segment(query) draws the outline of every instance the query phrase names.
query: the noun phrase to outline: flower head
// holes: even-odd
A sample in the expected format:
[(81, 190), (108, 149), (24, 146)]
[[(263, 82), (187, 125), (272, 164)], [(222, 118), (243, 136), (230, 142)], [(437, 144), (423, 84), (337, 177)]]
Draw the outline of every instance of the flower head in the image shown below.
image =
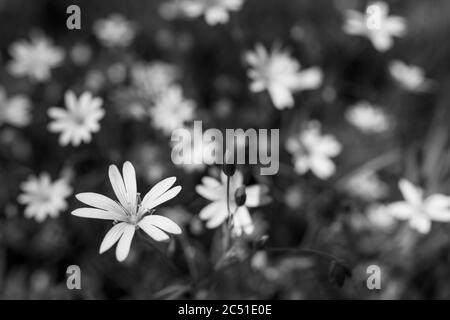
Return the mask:
[(103, 101), (100, 97), (95, 97), (89, 92), (85, 92), (77, 99), (73, 91), (68, 91), (65, 95), (65, 100), (66, 108), (52, 107), (48, 109), (48, 116), (54, 120), (47, 126), (51, 132), (59, 132), (61, 133), (59, 141), (62, 146), (66, 146), (70, 143), (74, 146), (78, 146), (81, 142), (88, 143), (91, 141), (91, 134), (100, 130), (100, 126), (99, 121), (104, 117), (104, 111), (102, 108)]
[(391, 121), (381, 108), (373, 105), (366, 101), (360, 101), (348, 109), (345, 114), (346, 119), (353, 125), (365, 133), (381, 133), (387, 131), (391, 125)]
[(401, 61), (395, 60), (390, 63), (389, 67), (389, 71), (394, 80), (401, 85), (404, 89), (415, 92), (421, 92), (426, 91), (430, 88), (431, 84), (430, 80), (426, 79), (424, 70), (417, 66), (412, 65), (408, 65)]
[(406, 32), (406, 23), (404, 17), (394, 16), (388, 16), (389, 10), (388, 5), (384, 2), (375, 2), (367, 6), (366, 11), (364, 14), (354, 10), (348, 10), (346, 13), (346, 19), (344, 27), (344, 31), (348, 34), (353, 35), (365, 36), (371, 41), (376, 50), (381, 51), (385, 51), (389, 49), (393, 46), (393, 37), (402, 37)]
[(40, 223), (48, 217), (57, 217), (59, 213), (67, 208), (66, 198), (72, 194), (72, 189), (66, 179), (62, 178), (52, 182), (49, 173), (41, 173), (39, 177), (33, 176), (29, 177), (26, 181), (21, 184), (22, 194), (19, 195), (18, 202), (26, 206), (24, 214), (28, 218), (33, 218)]
[[(253, 233), (254, 229), (254, 225), (248, 208), (252, 208), (267, 204), (270, 200), (267, 187), (263, 185), (252, 185), (245, 188), (246, 199), (244, 204), (238, 207), (236, 203), (235, 194), (238, 189), (243, 186), (243, 176), (240, 171), (236, 171), (235, 175), (230, 180), (229, 206), (232, 213), (233, 225), (233, 233), (237, 236), (244, 234), (249, 235)], [(197, 193), (206, 199), (212, 202), (201, 210), (199, 216), (201, 219), (207, 221), (206, 226), (211, 229), (216, 228), (226, 221), (229, 215), (227, 207), (227, 188), (226, 181), (227, 177), (222, 173), (220, 181), (211, 177), (202, 177), (202, 184), (196, 186)]]
[(134, 23), (131, 22), (121, 15), (119, 14), (113, 14), (107, 18), (96, 21), (93, 28), (95, 34), (102, 44), (106, 47), (126, 47), (130, 45), (134, 38), (136, 32)]
[(300, 64), (294, 59), (290, 55), (287, 51), (282, 51), (278, 48), (274, 47), (270, 53), (260, 44), (257, 44), (254, 51), (246, 53), (246, 61), (252, 68), (248, 71), (248, 75), (252, 82), (250, 86), (251, 91), (255, 92), (268, 91), (274, 105), (278, 109), (290, 108), (294, 106), (294, 99), (292, 94), (298, 91), (317, 88), (322, 83), (322, 73), (320, 69), (316, 67), (311, 68), (300, 71)]
[(185, 122), (193, 120), (195, 108), (195, 103), (191, 100), (185, 99), (181, 89), (179, 86), (172, 86), (165, 91), (155, 102), (155, 104), (149, 111), (152, 121), (153, 127), (159, 129), (163, 130), (164, 133), (171, 134), (173, 130), (183, 127)]
[(335, 166), (333, 162), (330, 158), (339, 155), (342, 149), (341, 145), (333, 135), (321, 135), (321, 126), (319, 122), (315, 121), (310, 121), (298, 137), (292, 137), (287, 140), (286, 145), (286, 149), (292, 154), (296, 172), (300, 174), (303, 174), (310, 170), (318, 177), (321, 179), (326, 179), (335, 173)]
[(31, 41), (21, 40), (13, 43), (10, 48), (9, 51), (13, 59), (8, 66), (10, 73), (15, 76), (27, 76), (33, 80), (40, 82), (48, 80), (51, 74), (51, 69), (60, 65), (64, 59), (65, 55), (64, 50), (53, 45), (52, 40), (41, 34), (31, 34)]
[(401, 220), (408, 220), (410, 226), (419, 232), (425, 234), (431, 230), (431, 221), (444, 222), (450, 222), (450, 197), (442, 194), (435, 194), (425, 197), (422, 189), (414, 185), (409, 181), (405, 179), (401, 179), (399, 182), (399, 188), (405, 200), (392, 203), (386, 207), (387, 212), (395, 218)]
[(31, 120), (31, 102), (27, 96), (23, 95), (17, 95), (13, 96), (8, 99), (5, 90), (0, 86), (0, 126), (3, 124), (9, 124), (13, 126), (19, 127), (23, 127), (29, 124)]
[(82, 208), (72, 211), (72, 215), (80, 217), (97, 219), (110, 220), (117, 222), (107, 233), (100, 247), (100, 255), (108, 250), (117, 242), (116, 253), (116, 257), (118, 261), (124, 261), (128, 255), (133, 237), (137, 229), (141, 229), (156, 241), (166, 241), (170, 239), (168, 234), (180, 234), (182, 231), (178, 225), (171, 220), (163, 216), (153, 214), (154, 209), (161, 204), (168, 201), (176, 196), (181, 190), (180, 186), (172, 187), (176, 180), (176, 177), (170, 177), (156, 184), (144, 197), (141, 202), (137, 187), (135, 169), (131, 163), (127, 161), (123, 164), (122, 176), (117, 166), (113, 165), (109, 166), (109, 178), (114, 192), (119, 202), (117, 202), (103, 195), (95, 193), (82, 193), (75, 195), (78, 200), (91, 207)]

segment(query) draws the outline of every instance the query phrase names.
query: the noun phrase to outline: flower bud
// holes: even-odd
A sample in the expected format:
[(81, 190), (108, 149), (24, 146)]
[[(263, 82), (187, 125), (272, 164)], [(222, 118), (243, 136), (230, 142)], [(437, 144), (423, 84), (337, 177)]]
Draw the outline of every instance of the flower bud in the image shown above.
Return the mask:
[(240, 186), (235, 192), (235, 201), (237, 206), (239, 207), (244, 205), (246, 201), (247, 196), (246, 195), (245, 186)]
[(343, 263), (335, 260), (333, 260), (330, 264), (329, 270), (328, 274), (329, 280), (331, 283), (341, 287), (343, 286), (346, 279), (351, 277), (352, 273), (349, 267)]
[(224, 157), (223, 172), (224, 172), (226, 176), (230, 177), (233, 176), (236, 171), (236, 166), (234, 162), (234, 158), (231, 155), (229, 151), (226, 151)]

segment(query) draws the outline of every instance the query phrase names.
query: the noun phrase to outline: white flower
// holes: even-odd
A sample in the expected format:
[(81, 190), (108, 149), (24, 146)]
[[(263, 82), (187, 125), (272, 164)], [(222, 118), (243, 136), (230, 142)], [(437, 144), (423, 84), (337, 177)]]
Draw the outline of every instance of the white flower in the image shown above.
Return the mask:
[(389, 71), (392, 77), (405, 89), (410, 91), (421, 92), (428, 90), (431, 84), (430, 80), (426, 79), (425, 74), (423, 69), (417, 66), (412, 65), (408, 65), (401, 61), (395, 60), (390, 63), (389, 67)]
[(5, 92), (4, 88), (0, 87), (0, 126), (3, 124), (9, 124), (13, 126), (19, 127), (23, 127), (29, 124), (31, 120), (31, 102), (27, 96), (23, 95), (17, 95), (13, 96), (8, 99)]
[(353, 125), (365, 133), (381, 133), (387, 131), (391, 126), (391, 121), (385, 113), (380, 107), (373, 105), (366, 101), (360, 101), (348, 109), (345, 114), (346, 119)]
[(375, 172), (366, 170), (365, 170), (350, 177), (345, 186), (345, 188), (349, 193), (353, 195), (361, 198), (367, 201), (371, 201), (380, 199), (387, 195), (388, 191), (388, 187), (384, 182), (379, 179)]
[(175, 66), (164, 62), (157, 61), (149, 64), (142, 63), (138, 63), (134, 65), (131, 71), (131, 76), (134, 86), (140, 91), (139, 93), (143, 96), (150, 99), (155, 99), (165, 92), (170, 87), (174, 84), (178, 74), (178, 72)]
[(40, 223), (48, 217), (57, 217), (59, 213), (67, 208), (66, 198), (72, 194), (72, 189), (66, 179), (62, 178), (52, 182), (49, 173), (41, 173), (39, 177), (33, 176), (29, 177), (26, 181), (21, 184), (21, 188), (23, 192), (18, 198), (18, 202), (26, 206), (24, 214), (28, 218), (33, 218)]
[(376, 50), (383, 52), (389, 49), (393, 46), (393, 37), (401, 37), (406, 34), (406, 23), (404, 17), (394, 16), (388, 16), (389, 9), (387, 4), (384, 2), (375, 2), (367, 6), (365, 14), (359, 12), (354, 10), (347, 10), (346, 15), (346, 19), (344, 27), (344, 32), (351, 35), (358, 35), (367, 37), (372, 43)]
[(310, 170), (318, 177), (321, 179), (326, 179), (333, 175), (336, 169), (334, 163), (330, 158), (339, 155), (342, 149), (341, 145), (333, 135), (321, 135), (321, 124), (316, 121), (310, 121), (298, 137), (292, 137), (287, 140), (286, 145), (286, 149), (292, 154), (296, 173), (303, 174)]
[(171, 134), (173, 130), (183, 127), (185, 122), (193, 120), (195, 108), (195, 103), (191, 100), (185, 99), (181, 89), (179, 86), (173, 86), (168, 89), (156, 99), (155, 104), (149, 111), (153, 127), (161, 130), (167, 134)]
[(252, 92), (260, 92), (266, 90), (268, 91), (274, 105), (278, 109), (290, 108), (294, 106), (294, 102), (293, 93), (302, 90), (318, 88), (322, 81), (322, 72), (317, 66), (300, 71), (300, 64), (296, 60), (292, 58), (288, 52), (282, 51), (275, 46), (270, 53), (259, 43), (253, 52), (247, 52), (245, 59), (251, 68), (248, 72), (248, 76), (252, 81), (250, 88)]
[(424, 193), (422, 189), (414, 185), (409, 181), (405, 179), (401, 179), (399, 182), (399, 188), (405, 200), (406, 201), (400, 201), (389, 204), (386, 208), (390, 215), (400, 220), (408, 220), (411, 227), (415, 229), (419, 232), (425, 234), (431, 230), (431, 221), (444, 222), (450, 222), (450, 197), (442, 194), (434, 194), (425, 198)]
[(94, 208), (82, 208), (72, 211), (72, 215), (80, 217), (107, 220), (112, 220), (117, 222), (108, 232), (105, 236), (100, 247), (100, 255), (108, 250), (117, 242), (116, 253), (116, 257), (118, 261), (123, 261), (127, 258), (135, 231), (140, 228), (152, 238), (156, 241), (166, 241), (170, 239), (168, 234), (181, 234), (182, 231), (178, 225), (171, 220), (163, 216), (152, 214), (155, 208), (159, 205), (175, 197), (181, 190), (180, 186), (172, 187), (176, 180), (175, 176), (164, 180), (155, 185), (144, 197), (141, 202), (137, 191), (136, 176), (133, 165), (128, 161), (123, 164), (122, 176), (117, 166), (113, 165), (109, 166), (109, 178), (115, 194), (119, 202), (97, 193), (81, 193), (76, 195), (76, 199)]
[(229, 11), (238, 11), (242, 8), (243, 0), (186, 0), (181, 2), (181, 8), (183, 12), (186, 16), (195, 18), (204, 15), (206, 21), (209, 25), (213, 25), (227, 23), (229, 20)]
[[(244, 206), (236, 207), (235, 196), (236, 190), (243, 185), (243, 177), (241, 171), (237, 171), (230, 181), (230, 191), (229, 195), (230, 205), (230, 210), (232, 214), (233, 232), (237, 237), (243, 234), (249, 235), (253, 233), (255, 227), (249, 212), (248, 208), (252, 208), (267, 204), (270, 200), (267, 187), (263, 185), (253, 185), (245, 187), (246, 195), (246, 200)], [(206, 221), (206, 227), (210, 229), (217, 228), (228, 219), (227, 200), (227, 186), (226, 182), (227, 178), (222, 172), (221, 178), (221, 182), (211, 177), (202, 177), (202, 184), (196, 186), (197, 193), (206, 199), (212, 202), (201, 210), (199, 216), (201, 219)]]
[(31, 34), (31, 42), (24, 40), (20, 40), (12, 44), (9, 50), (9, 52), (13, 59), (8, 65), (9, 72), (15, 76), (27, 76), (33, 80), (40, 82), (48, 80), (51, 74), (51, 69), (60, 65), (64, 59), (65, 55), (64, 50), (59, 47), (54, 46), (52, 40), (41, 34)]
[(104, 117), (104, 111), (102, 108), (103, 101), (100, 97), (95, 97), (89, 92), (85, 92), (77, 99), (75, 95), (72, 91), (67, 91), (65, 95), (65, 101), (66, 109), (62, 108), (54, 107), (49, 108), (48, 114), (53, 120), (48, 127), (51, 132), (60, 132), (59, 142), (63, 147), (70, 143), (74, 146), (78, 146), (81, 142), (88, 143), (91, 141), (91, 134), (100, 130), (100, 126), (99, 121)]
[(367, 216), (368, 220), (373, 227), (386, 231), (390, 231), (395, 225), (397, 221), (394, 217), (387, 212), (386, 206), (378, 204), (373, 204), (368, 207), (366, 211)]
[(95, 34), (101, 43), (106, 47), (126, 47), (130, 45), (133, 40), (135, 36), (136, 32), (135, 24), (119, 14), (112, 14), (107, 18), (96, 21), (93, 28)]

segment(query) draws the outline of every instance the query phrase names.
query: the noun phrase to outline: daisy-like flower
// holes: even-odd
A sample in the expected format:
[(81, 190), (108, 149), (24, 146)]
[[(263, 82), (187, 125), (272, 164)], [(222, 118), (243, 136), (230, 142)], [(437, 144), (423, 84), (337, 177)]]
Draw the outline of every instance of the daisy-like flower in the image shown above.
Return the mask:
[(4, 124), (9, 124), (16, 127), (23, 127), (29, 124), (31, 120), (31, 102), (27, 96), (23, 95), (19, 95), (13, 96), (8, 99), (4, 88), (0, 87), (0, 126)]
[(347, 121), (360, 130), (365, 133), (379, 133), (386, 132), (391, 126), (391, 121), (385, 113), (380, 107), (373, 105), (366, 101), (360, 101), (348, 109), (345, 114)]
[(242, 0), (186, 0), (181, 2), (181, 8), (185, 15), (189, 17), (195, 18), (204, 15), (206, 22), (210, 25), (223, 24), (229, 22), (229, 12), (234, 11), (239, 11), (241, 8), (244, 1)]
[(99, 40), (104, 46), (109, 48), (114, 47), (125, 47), (129, 46), (134, 39), (136, 34), (135, 24), (119, 14), (113, 14), (107, 18), (98, 20), (94, 24), (93, 29), (95, 34)]
[(67, 179), (61, 178), (53, 182), (49, 174), (47, 173), (42, 173), (38, 176), (30, 176), (26, 181), (21, 184), (22, 193), (18, 197), (18, 202), (21, 204), (26, 206), (24, 214), (28, 218), (33, 218), (38, 222), (42, 222), (48, 217), (57, 217), (59, 213), (67, 208), (66, 198), (72, 194), (72, 190)]
[(67, 91), (65, 95), (65, 101), (66, 109), (57, 107), (51, 107), (48, 111), (48, 116), (54, 120), (47, 126), (51, 132), (60, 132), (59, 142), (63, 147), (70, 143), (74, 146), (79, 146), (81, 142), (88, 143), (91, 141), (91, 134), (100, 131), (100, 126), (99, 121), (104, 117), (104, 111), (102, 107), (103, 101), (100, 97), (95, 97), (89, 92), (85, 92), (77, 99), (73, 91)]
[(195, 103), (191, 100), (186, 99), (183, 95), (182, 90), (179, 86), (174, 85), (167, 89), (161, 96), (156, 99), (155, 104), (149, 111), (152, 122), (153, 128), (160, 129), (165, 133), (170, 135), (173, 130), (183, 127), (184, 123), (194, 119)]
[[(239, 207), (236, 205), (235, 194), (237, 189), (243, 186), (243, 176), (240, 171), (236, 171), (236, 173), (231, 177), (229, 198), (233, 221), (233, 233), (237, 236), (244, 234), (249, 235), (253, 233), (255, 227), (248, 208), (258, 207), (266, 204), (270, 202), (270, 198), (267, 194), (269, 189), (263, 185), (253, 185), (245, 187), (246, 199), (245, 204)], [(226, 175), (222, 172), (220, 181), (211, 177), (202, 177), (202, 184), (196, 186), (197, 193), (206, 199), (212, 202), (201, 210), (199, 215), (200, 219), (206, 221), (206, 227), (210, 229), (217, 228), (228, 219), (227, 200), (227, 187), (226, 183), (227, 179)]]
[(394, 80), (398, 82), (405, 90), (416, 92), (422, 92), (426, 91), (430, 88), (431, 84), (431, 80), (426, 79), (424, 70), (417, 66), (412, 65), (408, 65), (401, 61), (395, 60), (390, 63), (389, 67), (389, 71)]
[(151, 99), (155, 99), (171, 87), (175, 82), (178, 75), (178, 71), (175, 66), (164, 62), (157, 61), (149, 64), (141, 63), (134, 65), (131, 71), (131, 76), (134, 86), (138, 89), (141, 96)]
[(9, 52), (13, 59), (8, 65), (8, 69), (11, 74), (18, 77), (27, 76), (31, 79), (40, 82), (46, 81), (50, 78), (52, 69), (60, 65), (64, 61), (65, 53), (62, 48), (54, 46), (52, 40), (39, 33), (35, 33), (31, 35), (31, 41), (21, 40), (13, 43), (9, 49)]
[(399, 188), (405, 200), (392, 203), (386, 206), (387, 212), (395, 218), (401, 220), (408, 220), (410, 226), (419, 232), (425, 234), (430, 231), (432, 221), (443, 222), (450, 222), (450, 197), (442, 194), (434, 194), (424, 198), (424, 191), (420, 188), (414, 185), (409, 181), (405, 179), (401, 179), (399, 182)]
[(286, 51), (282, 51), (279, 47), (274, 47), (270, 53), (265, 49), (263, 45), (257, 44), (253, 52), (247, 52), (245, 59), (251, 68), (247, 73), (252, 82), (249, 89), (253, 92), (260, 92), (267, 90), (275, 107), (280, 110), (294, 107), (294, 102), (293, 93), (303, 90), (317, 88), (322, 82), (322, 72), (317, 66), (300, 71), (301, 65)]
[(367, 6), (366, 11), (364, 14), (354, 10), (347, 10), (346, 15), (346, 19), (344, 27), (344, 32), (351, 35), (367, 36), (377, 51), (383, 52), (389, 49), (393, 46), (393, 37), (401, 37), (405, 35), (407, 29), (405, 19), (399, 16), (388, 16), (389, 10), (388, 5), (384, 2), (375, 2)]
[(335, 165), (330, 158), (337, 156), (341, 153), (342, 147), (333, 135), (328, 134), (324, 135), (321, 134), (321, 124), (316, 121), (310, 121), (298, 137), (292, 137), (287, 140), (286, 145), (286, 149), (292, 154), (296, 173), (303, 174), (310, 170), (318, 177), (321, 179), (326, 179), (335, 173)]
[(123, 261), (127, 258), (134, 235), (137, 229), (141, 229), (156, 241), (165, 241), (169, 240), (169, 234), (181, 234), (182, 230), (178, 225), (171, 220), (163, 216), (153, 214), (155, 208), (161, 204), (170, 200), (176, 196), (181, 190), (181, 186), (172, 187), (176, 180), (175, 176), (163, 180), (155, 185), (144, 197), (141, 202), (137, 187), (135, 169), (131, 163), (127, 161), (123, 164), (122, 176), (117, 166), (113, 165), (109, 166), (109, 178), (114, 192), (119, 202), (117, 202), (103, 195), (95, 193), (81, 193), (76, 195), (76, 198), (83, 203), (94, 208), (82, 208), (72, 211), (72, 215), (80, 217), (116, 221), (114, 225), (105, 236), (100, 247), (100, 255), (108, 250), (117, 242), (116, 253), (116, 257), (119, 262)]

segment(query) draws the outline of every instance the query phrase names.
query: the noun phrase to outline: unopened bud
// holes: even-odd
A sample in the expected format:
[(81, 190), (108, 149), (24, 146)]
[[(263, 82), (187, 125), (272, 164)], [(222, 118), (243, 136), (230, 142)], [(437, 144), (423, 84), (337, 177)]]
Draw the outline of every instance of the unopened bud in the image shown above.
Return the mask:
[(246, 197), (246, 193), (245, 186), (240, 186), (235, 192), (235, 201), (237, 206), (239, 207), (244, 205), (246, 201), (247, 195)]
[(229, 151), (226, 151), (224, 157), (223, 172), (229, 177), (233, 176), (236, 171), (236, 166), (234, 162), (234, 158), (231, 155)]

